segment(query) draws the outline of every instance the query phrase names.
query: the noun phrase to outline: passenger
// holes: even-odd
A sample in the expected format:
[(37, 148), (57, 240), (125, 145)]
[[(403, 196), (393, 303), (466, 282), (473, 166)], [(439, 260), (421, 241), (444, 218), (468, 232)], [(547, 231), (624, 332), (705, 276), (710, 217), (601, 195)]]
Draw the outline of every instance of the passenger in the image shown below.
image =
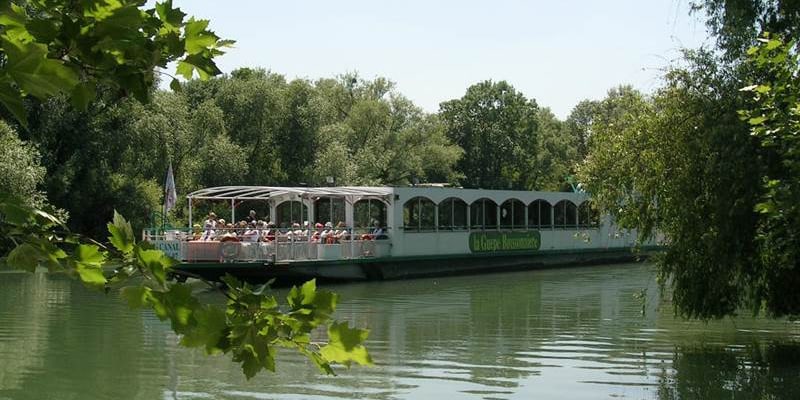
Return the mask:
[(325, 243), (329, 243), (328, 238), (333, 236), (333, 226), (331, 221), (325, 223), (324, 228), (319, 234), (320, 242)]
[(203, 233), (199, 240), (207, 241), (212, 240), (216, 237), (216, 230), (217, 224), (216, 215), (213, 211), (208, 214), (207, 218), (203, 224)]
[(200, 240), (203, 234), (203, 230), (201, 226), (198, 224), (194, 224), (192, 228), (191, 240), (194, 241)]
[(217, 220), (215, 232), (216, 232), (216, 236), (221, 236), (227, 233), (226, 225), (226, 221), (222, 218), (221, 218)]
[(259, 231), (256, 227), (255, 223), (250, 223), (245, 230), (242, 235), (242, 241), (245, 242), (254, 243), (259, 241)]
[(373, 240), (381, 240), (388, 239), (383, 228), (382, 228), (377, 220), (374, 220), (373, 224), (373, 228), (370, 233), (373, 237)]
[(291, 235), (294, 239), (295, 240), (300, 240), (304, 238), (305, 236), (304, 231), (300, 229), (300, 224), (295, 222), (296, 223), (292, 223), (292, 230), (290, 231)]
[(258, 220), (255, 210), (251, 210), (250, 209), (249, 214), (245, 219), (246, 222), (249, 223), (256, 223)]
[[(218, 235), (219, 241), (223, 242), (230, 241), (240, 241), (236, 232), (234, 225), (231, 223), (226, 223), (224, 232), (220, 237)], [(220, 220), (223, 221), (225, 220)]]
[(373, 226), (370, 230), (368, 234), (361, 235), (361, 240), (381, 240), (389, 238), (386, 236), (384, 231), (377, 220), (373, 220)]
[(322, 232), (324, 226), (320, 223), (316, 223), (314, 227), (316, 227), (315, 228), (311, 235), (311, 241), (315, 242), (319, 242), (320, 240), (320, 236)]
[(336, 226), (336, 230), (334, 231), (334, 235), (336, 239), (337, 242), (344, 240), (349, 240), (349, 233), (345, 225), (342, 221), (339, 221)]
[(266, 230), (262, 231), (262, 240), (269, 242), (274, 241), (277, 235), (279, 234), (276, 228), (276, 224), (272, 222), (268, 222), (266, 225)]

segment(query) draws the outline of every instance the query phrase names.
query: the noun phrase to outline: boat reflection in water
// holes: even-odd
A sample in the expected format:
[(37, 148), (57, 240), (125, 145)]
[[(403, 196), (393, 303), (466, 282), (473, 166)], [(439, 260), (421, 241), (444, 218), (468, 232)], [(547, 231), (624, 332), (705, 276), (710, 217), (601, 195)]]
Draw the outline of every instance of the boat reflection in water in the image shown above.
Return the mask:
[[(18, 274), (3, 275), (0, 286), (0, 399), (77, 398), (155, 398), (324, 398), (423, 399), (427, 398), (502, 399), (556, 398), (591, 399), (614, 397), (676, 399), (701, 398), (800, 398), (800, 326), (790, 322), (745, 317), (705, 323), (683, 321), (672, 317), (672, 306), (659, 299), (652, 266), (643, 264), (557, 269), (462, 277), (348, 284), (331, 287), (343, 298), (336, 317), (371, 330), (368, 346), (377, 366), (340, 371), (337, 377), (321, 376), (311, 364), (289, 352), (280, 353), (277, 374), (264, 373), (246, 382), (237, 366), (224, 357), (206, 357), (201, 352), (180, 348), (169, 327), (148, 313), (132, 312), (122, 305), (62, 279)], [(645, 304), (633, 296), (645, 288), (647, 293)], [(220, 301), (211, 292), (206, 299)]]

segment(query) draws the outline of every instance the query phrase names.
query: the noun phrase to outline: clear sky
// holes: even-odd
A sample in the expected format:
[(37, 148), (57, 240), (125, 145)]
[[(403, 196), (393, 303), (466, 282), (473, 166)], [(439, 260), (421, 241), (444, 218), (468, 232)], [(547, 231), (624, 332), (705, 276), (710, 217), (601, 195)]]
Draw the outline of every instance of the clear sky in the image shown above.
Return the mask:
[(677, 57), (680, 47), (695, 47), (707, 41), (704, 21), (689, 15), (688, 0), (579, 0), (405, 1), (264, 1), (174, 0), (188, 15), (211, 20), (211, 29), (223, 38), (237, 40), (236, 46), (218, 60), (219, 67), (226, 73), (239, 67), (262, 67), (287, 76), (314, 79), (355, 71), (365, 78), (384, 76), (395, 82), (399, 91), (427, 111), (436, 112), (440, 102), (463, 96), (468, 86), (486, 79), (505, 80), (541, 106), (550, 107), (557, 116), (564, 119), (581, 99), (602, 99), (608, 89), (619, 84), (631, 84), (647, 93), (659, 85), (660, 70)]

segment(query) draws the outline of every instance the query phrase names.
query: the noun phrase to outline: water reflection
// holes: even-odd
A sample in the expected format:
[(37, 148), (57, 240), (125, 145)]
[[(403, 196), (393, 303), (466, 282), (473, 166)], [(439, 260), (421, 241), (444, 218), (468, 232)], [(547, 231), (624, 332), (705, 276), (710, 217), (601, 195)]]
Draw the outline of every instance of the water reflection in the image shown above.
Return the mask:
[[(0, 399), (51, 398), (251, 398), (255, 399), (358, 398), (380, 399), (441, 397), (473, 399), (574, 398), (594, 399), (608, 397), (679, 399), (694, 398), (800, 398), (800, 328), (794, 323), (748, 318), (730, 319), (707, 324), (673, 319), (670, 305), (660, 303), (650, 266), (620, 265), (452, 278), (342, 285), (333, 288), (344, 298), (337, 316), (372, 330), (368, 345), (378, 366), (342, 371), (339, 377), (323, 377), (302, 358), (286, 353), (279, 359), (279, 374), (263, 374), (248, 382), (226, 357), (212, 357), (177, 347), (177, 338), (150, 314), (135, 312), (62, 279), (16, 274), (0, 274)], [(645, 287), (649, 293), (644, 314), (634, 294)]]

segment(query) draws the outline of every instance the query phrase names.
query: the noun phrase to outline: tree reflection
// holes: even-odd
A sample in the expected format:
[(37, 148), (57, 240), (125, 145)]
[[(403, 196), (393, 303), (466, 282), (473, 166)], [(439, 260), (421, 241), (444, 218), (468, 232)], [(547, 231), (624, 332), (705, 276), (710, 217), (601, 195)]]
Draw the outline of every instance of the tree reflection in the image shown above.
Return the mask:
[(721, 346), (694, 348), (680, 348), (675, 351), (671, 370), (663, 370), (659, 378), (658, 398), (662, 400), (693, 399), (753, 398), (770, 399), (800, 399), (800, 343), (796, 342), (761, 345), (756, 342), (744, 347), (725, 347)]

